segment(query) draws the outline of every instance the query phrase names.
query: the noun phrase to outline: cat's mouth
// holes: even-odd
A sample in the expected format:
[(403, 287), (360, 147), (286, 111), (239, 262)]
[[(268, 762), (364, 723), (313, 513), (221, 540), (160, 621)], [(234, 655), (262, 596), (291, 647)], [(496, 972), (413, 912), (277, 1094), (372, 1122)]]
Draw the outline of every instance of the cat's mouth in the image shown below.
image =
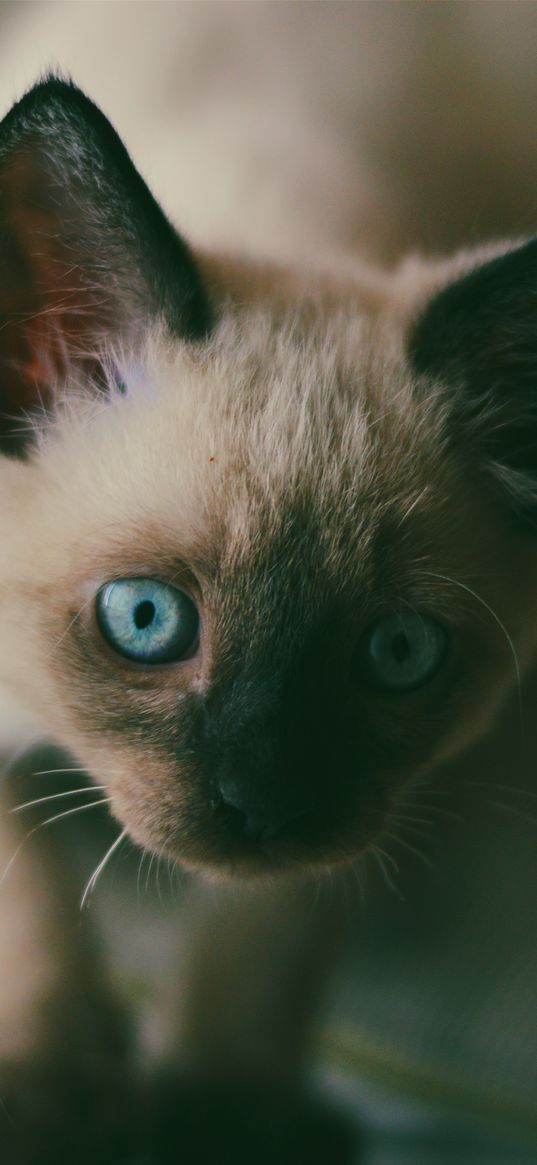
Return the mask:
[(307, 810), (281, 821), (267, 824), (220, 800), (213, 800), (204, 821), (200, 816), (188, 834), (181, 826), (167, 842), (166, 850), (184, 866), (211, 871), (216, 874), (249, 877), (295, 869), (325, 870), (330, 867), (353, 860), (372, 845), (384, 826), (388, 810), (383, 796), (379, 795), (350, 817), (326, 805), (320, 810)]
[(138, 844), (169, 857), (182, 866), (221, 875), (254, 876), (285, 870), (321, 871), (356, 859), (375, 843), (389, 818), (394, 782), (363, 771), (358, 777), (354, 766), (327, 766), (322, 773), (274, 766), (271, 772), (227, 764), (216, 773), (213, 765), (202, 769), (183, 756), (179, 781), (176, 767), (144, 763), (133, 756), (132, 763), (110, 788), (113, 813)]

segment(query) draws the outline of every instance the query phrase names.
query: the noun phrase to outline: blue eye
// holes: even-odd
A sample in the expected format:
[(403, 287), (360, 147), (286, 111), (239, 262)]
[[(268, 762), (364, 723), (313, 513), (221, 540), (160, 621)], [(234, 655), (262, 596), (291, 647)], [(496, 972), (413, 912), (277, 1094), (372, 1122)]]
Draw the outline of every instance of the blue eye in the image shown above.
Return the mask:
[(146, 664), (155, 664), (180, 660), (191, 652), (196, 643), (199, 631), (199, 616), (195, 605), (183, 591), (153, 578), (136, 577), (119, 579), (106, 584), (99, 590), (96, 600), (96, 611), (99, 626), (104, 638), (115, 651), (126, 658)]
[(382, 619), (372, 628), (364, 642), (367, 672), (378, 687), (396, 693), (402, 693), (424, 685), (440, 667), (445, 655), (447, 644), (447, 634), (443, 626), (433, 618), (409, 610), (391, 614)]

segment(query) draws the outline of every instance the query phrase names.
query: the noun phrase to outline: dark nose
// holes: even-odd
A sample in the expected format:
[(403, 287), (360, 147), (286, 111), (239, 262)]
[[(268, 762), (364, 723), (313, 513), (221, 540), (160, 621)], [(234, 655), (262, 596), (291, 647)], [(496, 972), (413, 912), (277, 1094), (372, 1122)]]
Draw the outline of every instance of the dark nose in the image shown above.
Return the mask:
[(280, 790), (273, 788), (263, 796), (258, 789), (255, 796), (245, 790), (239, 782), (230, 777), (222, 779), (218, 784), (223, 803), (228, 812), (228, 823), (235, 833), (254, 841), (269, 841), (293, 832), (312, 811), (312, 807), (303, 800), (299, 801)]

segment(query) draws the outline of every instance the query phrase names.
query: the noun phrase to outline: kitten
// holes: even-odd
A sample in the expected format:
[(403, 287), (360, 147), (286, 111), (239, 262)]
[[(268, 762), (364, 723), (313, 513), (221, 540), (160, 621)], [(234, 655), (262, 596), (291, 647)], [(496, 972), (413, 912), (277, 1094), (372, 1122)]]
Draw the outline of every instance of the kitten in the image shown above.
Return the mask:
[[(486, 731), (513, 683), (512, 655), (524, 670), (536, 650), (533, 611), (535, 471), (531, 432), (534, 346), (531, 310), (536, 244), (531, 242), (465, 253), (443, 263), (408, 261), (392, 277), (351, 264), (295, 269), (190, 250), (165, 219), (103, 114), (73, 85), (51, 77), (22, 98), (0, 126), (1, 567), (0, 571), (1, 681), (30, 709), (44, 733), (68, 750), (106, 792), (114, 817), (137, 843), (219, 877), (312, 873), (354, 862), (389, 828), (404, 790)], [(13, 950), (21, 924), (47, 957), (30, 952), (28, 982), (9, 976), (1, 1000), (5, 1061), (69, 1064), (73, 1048), (51, 1046), (58, 1028), (54, 1006), (41, 1026), (42, 1003), (72, 990), (71, 1017), (108, 1013), (107, 992), (89, 990), (99, 972), (55, 939), (72, 907), (56, 894), (42, 912), (30, 888), (40, 881), (59, 882), (47, 849), (43, 875), (19, 867), (18, 912), (6, 918), (5, 950)], [(253, 888), (261, 916), (274, 910), (272, 891)], [(307, 913), (299, 896), (292, 901), (305, 929)]]

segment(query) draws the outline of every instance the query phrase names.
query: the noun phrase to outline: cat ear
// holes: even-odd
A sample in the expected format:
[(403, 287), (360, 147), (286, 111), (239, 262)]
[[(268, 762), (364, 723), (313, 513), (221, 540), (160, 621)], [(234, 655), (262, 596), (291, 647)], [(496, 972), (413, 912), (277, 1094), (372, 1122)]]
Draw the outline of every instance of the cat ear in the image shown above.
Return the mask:
[(156, 203), (107, 119), (74, 84), (52, 77), (33, 87), (0, 123), (0, 438), (4, 451), (16, 450), (17, 415), (48, 404), (68, 362), (89, 360), (107, 338), (135, 338), (149, 319), (158, 317), (170, 331), (191, 340), (201, 338), (209, 329), (210, 309), (193, 258)]
[(415, 370), (444, 384), (453, 437), (460, 442), (470, 442), (473, 453), (502, 487), (512, 507), (523, 517), (537, 518), (537, 238), (483, 263), (439, 292), (428, 304), (415, 324), (410, 337), (410, 355)]

